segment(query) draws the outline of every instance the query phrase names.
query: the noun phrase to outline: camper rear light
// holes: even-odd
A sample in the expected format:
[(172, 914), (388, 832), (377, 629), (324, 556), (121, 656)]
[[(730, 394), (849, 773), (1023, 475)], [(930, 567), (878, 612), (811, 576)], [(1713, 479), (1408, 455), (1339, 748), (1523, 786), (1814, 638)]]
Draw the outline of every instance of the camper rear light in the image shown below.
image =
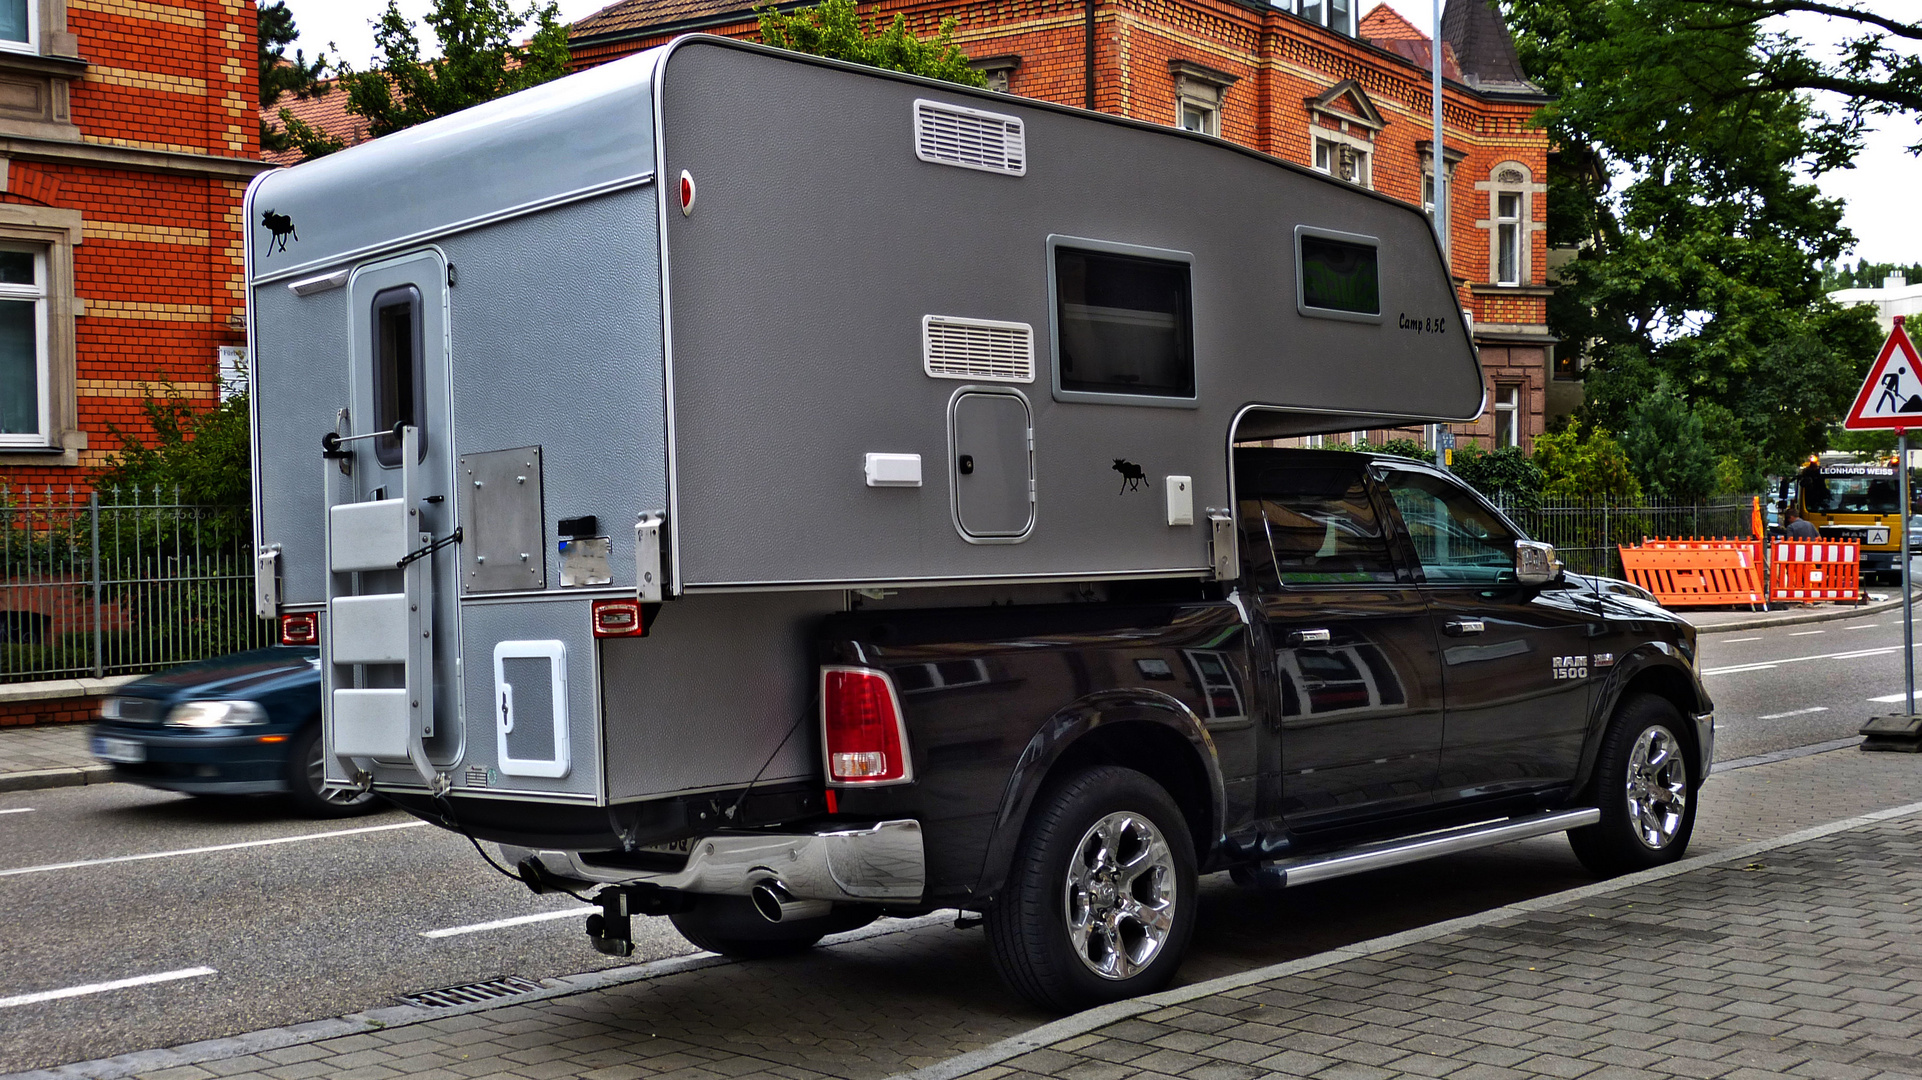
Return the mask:
[(303, 612), (281, 615), (279, 622), (279, 639), (281, 644), (299, 646), (317, 645), (320, 639), (319, 632), (319, 620), (317, 612)]
[(646, 630), (643, 606), (640, 601), (632, 599), (595, 600), (591, 607), (592, 630), (595, 637), (645, 636)]
[(892, 682), (884, 672), (852, 667), (825, 667), (822, 672), (821, 698), (823, 742), (828, 783), (870, 785), (912, 781), (902, 710)]

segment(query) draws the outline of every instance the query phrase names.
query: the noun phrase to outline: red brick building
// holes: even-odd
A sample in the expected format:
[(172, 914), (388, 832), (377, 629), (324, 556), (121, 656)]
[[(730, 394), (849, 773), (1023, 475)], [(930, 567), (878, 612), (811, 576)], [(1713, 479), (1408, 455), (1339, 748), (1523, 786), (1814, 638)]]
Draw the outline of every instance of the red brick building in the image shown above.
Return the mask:
[(203, 405), (217, 401), (223, 350), (231, 363), (245, 350), (242, 198), (248, 179), (266, 167), (258, 158), (256, 8), (253, 0), (0, 0), (0, 483), (84, 487), (89, 470), (114, 451), (109, 425), (140, 431), (143, 386), (166, 382)]
[[(997, 90), (1203, 131), (1425, 206), (1432, 202), (1432, 134), (1428, 39), (1389, 7), (1378, 6), (1357, 21), (1359, 0), (921, 0), (881, 0), (860, 5), (864, 15), (889, 21), (900, 12), (918, 35), (931, 35), (946, 15), (958, 19), (957, 41)], [(1449, 0), (1443, 22), (1445, 146), (1450, 187), (1451, 261), (1465, 309), (1472, 315), (1488, 384), (1489, 410), (1459, 433), (1485, 445), (1504, 441), (1527, 448), (1544, 425), (1553, 343), (1546, 329), (1546, 136), (1528, 123), (1546, 99), (1522, 74), (1506, 29), (1490, 0)], [(592, 66), (696, 31), (748, 38), (756, 36), (756, 21), (746, 0), (624, 0), (573, 24), (572, 48), (577, 66)]]

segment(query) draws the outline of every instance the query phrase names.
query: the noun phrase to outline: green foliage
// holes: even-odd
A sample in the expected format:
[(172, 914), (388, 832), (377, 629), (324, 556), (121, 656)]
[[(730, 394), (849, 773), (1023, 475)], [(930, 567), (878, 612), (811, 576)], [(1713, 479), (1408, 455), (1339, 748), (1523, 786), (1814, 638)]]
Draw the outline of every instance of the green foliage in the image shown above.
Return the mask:
[(1853, 239), (1841, 224), (1841, 204), (1822, 197), (1808, 174), (1850, 161), (1854, 136), (1824, 121), (1805, 96), (1777, 84), (1788, 46), (1754, 16), (1794, 0), (1507, 0), (1524, 64), (1556, 99), (1539, 117), (1562, 151), (1550, 171), (1551, 244), (1580, 246), (1548, 308), (1551, 328), (1586, 357), (1589, 376), (1582, 418), (1592, 426), (1626, 433), (1660, 385), (1670, 385), (1688, 407), (1716, 404), (1707, 470), (1660, 471), (1663, 485), (1712, 486), (1720, 459), (1730, 480), (1783, 470), (1824, 443), (1829, 425), (1843, 412), (1875, 348), (1865, 315), (1843, 311), (1825, 299), (1820, 265), (1835, 260)]
[[(283, 94), (291, 93), (300, 98), (326, 93), (328, 88), (319, 82), (329, 65), (324, 55), (320, 54), (309, 64), (303, 50), (296, 49), (292, 57), (286, 56), (286, 48), (298, 40), (298, 30), (284, 0), (260, 1), (258, 5), (258, 76), (259, 104), (262, 109), (272, 108)], [(264, 150), (283, 151), (296, 145), (289, 132), (275, 129), (263, 120), (260, 125), (261, 146)], [(283, 109), (280, 114), (284, 125), (288, 117)]]
[[(339, 85), (348, 95), (347, 112), (365, 120), (370, 137), (381, 137), (558, 78), (568, 72), (567, 28), (552, 1), (517, 11), (509, 0), (436, 0), (424, 18), (439, 44), (439, 56), (424, 59), (418, 29), (391, 0), (375, 25), (377, 56), (366, 71), (339, 63)], [(309, 128), (297, 132), (290, 123), (289, 137), (311, 158), (338, 150), (341, 144)]]
[(1608, 431), (1571, 425), (1558, 432), (1539, 434), (1534, 440), (1534, 461), (1542, 470), (1545, 479), (1543, 495), (1560, 500), (1619, 505), (1636, 504), (1644, 497), (1642, 487), (1622, 447)]
[(1403, 438), (1394, 438), (1378, 444), (1363, 441), (1348, 445), (1331, 446), (1332, 449), (1338, 449), (1378, 453), (1404, 457), (1433, 464), (1435, 460), (1435, 452), (1424, 448), (1417, 440)]
[(149, 430), (130, 433), (110, 424), (109, 430), (120, 442), (120, 449), (92, 478), (96, 489), (156, 489), (164, 501), (207, 506), (238, 506), (251, 501), (251, 465), (247, 394), (236, 394), (212, 409), (198, 411), (173, 385), (163, 385), (157, 397), (149, 387), (140, 407)]
[(1621, 445), (1648, 495), (1657, 498), (1699, 501), (1716, 490), (1716, 455), (1708, 444), (1703, 421), (1678, 394), (1664, 384), (1645, 399), (1630, 415), (1629, 425), (1621, 436)]
[(1504, 446), (1489, 452), (1474, 444), (1456, 449), (1450, 467), (1459, 478), (1492, 499), (1504, 499), (1511, 505), (1530, 507), (1538, 505), (1547, 478), (1543, 468), (1518, 447)]
[(878, 15), (870, 27), (863, 29), (854, 0), (822, 0), (817, 6), (781, 13), (772, 3), (756, 9), (762, 42), (767, 45), (977, 87), (986, 86), (985, 76), (969, 66), (969, 59), (951, 40), (957, 21), (950, 16), (941, 21), (937, 35), (924, 41), (910, 34), (904, 15), (897, 13), (889, 25), (882, 29)]
[(1863, 288), (1880, 288), (1891, 274), (1901, 274), (1909, 284), (1922, 284), (1922, 263), (1903, 265), (1888, 263), (1874, 263), (1858, 260), (1852, 265), (1845, 261), (1822, 266), (1823, 290), (1828, 291)]

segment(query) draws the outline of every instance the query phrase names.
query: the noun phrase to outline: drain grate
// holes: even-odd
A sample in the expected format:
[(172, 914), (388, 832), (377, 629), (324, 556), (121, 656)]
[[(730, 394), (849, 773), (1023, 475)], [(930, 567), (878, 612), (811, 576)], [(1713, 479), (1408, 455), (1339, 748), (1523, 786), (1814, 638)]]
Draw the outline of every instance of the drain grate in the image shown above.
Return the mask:
[(400, 1000), (408, 1004), (429, 1008), (445, 1008), (478, 1003), (515, 996), (545, 989), (540, 984), (517, 976), (431, 990), (401, 996)]

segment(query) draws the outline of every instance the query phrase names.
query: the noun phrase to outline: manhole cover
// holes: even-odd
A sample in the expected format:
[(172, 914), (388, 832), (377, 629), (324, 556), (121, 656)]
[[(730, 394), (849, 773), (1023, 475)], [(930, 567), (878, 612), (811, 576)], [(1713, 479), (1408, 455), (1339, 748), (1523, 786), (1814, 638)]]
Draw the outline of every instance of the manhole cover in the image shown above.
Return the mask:
[(429, 1008), (443, 1008), (478, 1003), (520, 995), (544, 989), (540, 984), (523, 978), (509, 977), (501, 979), (430, 990), (401, 996), (400, 1000), (412, 1005)]

